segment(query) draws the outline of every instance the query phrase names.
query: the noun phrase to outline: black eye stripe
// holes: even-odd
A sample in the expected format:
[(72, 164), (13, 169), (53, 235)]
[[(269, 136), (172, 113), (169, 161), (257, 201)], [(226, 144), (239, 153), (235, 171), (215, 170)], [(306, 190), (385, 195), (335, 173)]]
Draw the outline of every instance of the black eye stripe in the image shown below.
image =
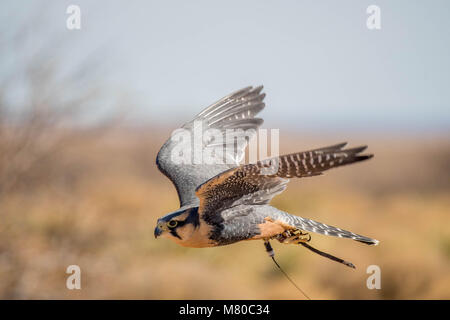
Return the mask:
[(171, 234), (176, 237), (180, 239), (181, 241), (182, 239), (177, 233), (174, 229), (170, 231)]
[(177, 223), (175, 227), (173, 228), (176, 228), (184, 226), (186, 223), (186, 221), (177, 221)]
[[(164, 220), (166, 221), (166, 225), (167, 225), (169, 229), (174, 230), (180, 227), (182, 227), (188, 224), (193, 224), (194, 228), (196, 228), (200, 225), (199, 220), (198, 208), (196, 207), (180, 212), (176, 212), (166, 216)], [(176, 216), (177, 217), (184, 213), (188, 213), (185, 219), (186, 220), (176, 220)], [(171, 224), (172, 221), (176, 222), (176, 224), (172, 225)]]

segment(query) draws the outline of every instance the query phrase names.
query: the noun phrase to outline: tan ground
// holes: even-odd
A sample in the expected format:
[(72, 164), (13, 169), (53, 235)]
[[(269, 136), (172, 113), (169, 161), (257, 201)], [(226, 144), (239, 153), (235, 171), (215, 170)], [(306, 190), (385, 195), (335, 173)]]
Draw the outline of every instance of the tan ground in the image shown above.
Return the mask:
[[(20, 176), (14, 186), (5, 188), (0, 197), (0, 298), (61, 298), (65, 299), (100, 298), (168, 299), (173, 298), (208, 299), (226, 298), (235, 299), (303, 299), (293, 287), (276, 269), (266, 254), (261, 241), (245, 242), (220, 248), (200, 249), (183, 248), (165, 239), (154, 240), (153, 231), (157, 217), (177, 208), (176, 193), (170, 182), (157, 171), (154, 160), (158, 148), (170, 130), (117, 130), (98, 139), (91, 139), (88, 135), (62, 147)], [(373, 136), (368, 138), (353, 137), (352, 145), (368, 143), (376, 158), (367, 162), (330, 171), (324, 176), (292, 181), (285, 192), (274, 199), (273, 204), (283, 210), (379, 239), (380, 246), (372, 247), (349, 240), (314, 235), (311, 244), (354, 263), (358, 269), (353, 270), (318, 256), (303, 248), (273, 243), (279, 262), (309, 296), (315, 299), (383, 299), (450, 298), (450, 144), (448, 138), (390, 138)], [(281, 131), (282, 154), (335, 143), (343, 140), (330, 137), (319, 139)], [(82, 271), (82, 289), (70, 291), (65, 287), (67, 265), (78, 264)], [(379, 265), (382, 272), (382, 290), (366, 289), (366, 267), (373, 264)]]

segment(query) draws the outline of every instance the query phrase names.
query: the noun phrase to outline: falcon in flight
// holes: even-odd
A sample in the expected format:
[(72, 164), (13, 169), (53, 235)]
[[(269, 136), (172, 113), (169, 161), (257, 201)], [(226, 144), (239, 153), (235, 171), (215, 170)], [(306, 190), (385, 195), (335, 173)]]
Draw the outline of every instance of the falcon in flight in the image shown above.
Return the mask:
[[(181, 163), (174, 161), (174, 155), (185, 154), (191, 155), (192, 141), (188, 139), (184, 141), (169, 139), (162, 147), (157, 156), (156, 163), (160, 171), (172, 181), (177, 191), (181, 208), (158, 219), (154, 233), (155, 237), (167, 237), (182, 246), (200, 248), (227, 245), (246, 240), (263, 240), (267, 246), (269, 240), (276, 239), (283, 243), (306, 244), (311, 238), (309, 233), (315, 233), (343, 238), (348, 238), (370, 245), (378, 244), (377, 240), (319, 222), (284, 212), (269, 204), (272, 198), (285, 190), (290, 178), (299, 178), (317, 176), (329, 169), (369, 159), (372, 154), (362, 154), (366, 146), (344, 149), (346, 143), (281, 156), (248, 164), (239, 165), (239, 160), (244, 152), (250, 137), (238, 139), (234, 136), (230, 139), (202, 139), (200, 145), (201, 151), (217, 148), (225, 149), (225, 154), (218, 152), (211, 156), (221, 158), (211, 164), (199, 163), (192, 161)], [(181, 129), (188, 133), (192, 133), (199, 128), (203, 131), (212, 129), (226, 136), (226, 131), (231, 129), (237, 132), (255, 133), (264, 120), (254, 117), (265, 107), (262, 86), (244, 88), (223, 98), (202, 111), (191, 121), (183, 125)], [(220, 161), (230, 156), (237, 161)], [(317, 249), (309, 247), (317, 253)]]

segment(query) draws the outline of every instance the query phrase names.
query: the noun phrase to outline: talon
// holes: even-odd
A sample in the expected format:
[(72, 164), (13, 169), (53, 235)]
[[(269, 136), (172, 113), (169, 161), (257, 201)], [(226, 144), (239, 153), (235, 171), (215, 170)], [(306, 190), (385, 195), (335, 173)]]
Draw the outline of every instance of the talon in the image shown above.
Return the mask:
[(284, 233), (278, 235), (276, 239), (280, 242), (286, 244), (296, 244), (309, 242), (311, 239), (311, 235), (308, 233), (303, 233), (303, 232), (299, 230), (295, 230), (295, 231), (284, 232)]
[(286, 244), (294, 243), (298, 240), (299, 240), (298, 236), (296, 235), (292, 235), (294, 236), (290, 236), (286, 238), (284, 238), (282, 242)]
[(277, 240), (281, 243), (286, 244), (296, 244), (309, 242), (311, 239), (311, 235), (299, 229), (295, 229), (297, 230), (287, 230), (284, 232), (273, 237), (271, 238)]
[(307, 233), (301, 235), (304, 237), (299, 237), (296, 242), (296, 244), (305, 243), (310, 241), (311, 239), (311, 235)]

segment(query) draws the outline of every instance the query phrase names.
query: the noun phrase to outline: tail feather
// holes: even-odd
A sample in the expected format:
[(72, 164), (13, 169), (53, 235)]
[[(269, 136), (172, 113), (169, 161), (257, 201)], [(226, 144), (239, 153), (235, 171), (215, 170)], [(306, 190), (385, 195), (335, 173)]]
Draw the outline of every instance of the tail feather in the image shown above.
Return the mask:
[(299, 229), (320, 234), (329, 236), (333, 236), (343, 238), (347, 238), (370, 245), (378, 245), (379, 241), (377, 240), (348, 231), (332, 226), (309, 219), (284, 213), (286, 215), (283, 220), (290, 225), (292, 225)]

